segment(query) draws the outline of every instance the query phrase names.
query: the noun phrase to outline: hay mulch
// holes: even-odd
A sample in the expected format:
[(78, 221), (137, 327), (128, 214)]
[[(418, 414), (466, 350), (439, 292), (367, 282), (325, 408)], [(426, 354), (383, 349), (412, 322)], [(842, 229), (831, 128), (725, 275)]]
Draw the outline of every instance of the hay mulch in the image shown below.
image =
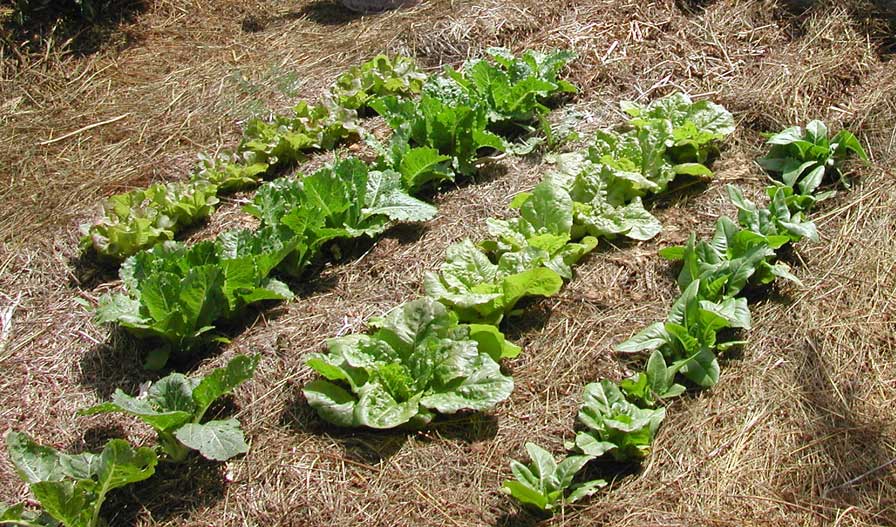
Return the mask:
[[(0, 199), (0, 429), (25, 430), (43, 442), (74, 450), (99, 447), (111, 436), (149, 443), (152, 435), (127, 417), (75, 417), (75, 410), (107, 397), (117, 386), (132, 392), (147, 379), (138, 342), (92, 323), (82, 305), (117, 287), (112, 274), (92, 271), (77, 260), (77, 225), (91, 220), (102, 197), (152, 182), (186, 178), (196, 154), (234, 146), (245, 119), (289, 106), (297, 97), (316, 99), (339, 72), (381, 51), (412, 53), (429, 69), (457, 63), (489, 46), (574, 48), (581, 56), (568, 73), (583, 89), (573, 104), (589, 116), (581, 125), (588, 130), (620, 122), (615, 103), (622, 99), (646, 100), (679, 89), (723, 103), (735, 113), (739, 128), (715, 164), (716, 179), (705, 185), (682, 188), (651, 202), (665, 229), (656, 241), (605, 243), (578, 267), (575, 279), (557, 297), (534, 303), (505, 329), (526, 352), (505, 366), (515, 376), (516, 390), (493, 414), (455, 416), (418, 433), (340, 431), (321, 422), (306, 405), (299, 389), (314, 376), (302, 362), (329, 337), (363, 330), (365, 320), (419, 294), (422, 272), (437, 267), (449, 243), (482, 236), (485, 217), (506, 215), (508, 197), (535, 184), (547, 168), (537, 156), (505, 160), (475, 180), (437, 194), (440, 216), (424, 226), (398, 226), (375, 242), (352, 247), (298, 288), (297, 300), (253, 313), (234, 334), (233, 343), (196, 363), (194, 371), (208, 371), (238, 353), (262, 353), (259, 371), (221, 410), (236, 413), (253, 444), (248, 455), (224, 464), (194, 463), (184, 468), (162, 468), (153, 481), (116, 495), (103, 510), (112, 525), (434, 525), (533, 525), (539, 521), (498, 491), (511, 459), (524, 459), (527, 440), (558, 451), (571, 436), (582, 386), (589, 381), (627, 376), (630, 364), (610, 352), (613, 344), (663, 315), (676, 294), (675, 269), (655, 255), (658, 248), (710, 230), (716, 216), (734, 213), (723, 192), (729, 182), (758, 197), (766, 179), (753, 160), (763, 152), (761, 132), (817, 118), (854, 130), (873, 156), (873, 163), (850, 165), (857, 184), (828, 202), (815, 214), (823, 240), (798, 245), (788, 259), (803, 285), (781, 284), (755, 295), (749, 345), (725, 360), (719, 387), (674, 402), (650, 456), (640, 469), (621, 470), (611, 488), (547, 521), (545, 525), (816, 525), (863, 526), (896, 524), (896, 336), (896, 62), (891, 60), (894, 24), (886, 2), (687, 1), (565, 0), (555, 2), (426, 0), (414, 8), (373, 16), (353, 16), (329, 1), (152, 1), (98, 34), (48, 29), (25, 44), (7, 31), (0, 59), (0, 159), (5, 173)], [(249, 194), (234, 196), (192, 240), (247, 223), (238, 207)], [(15, 502), (30, 496), (4, 457), (0, 463), (0, 500)]]

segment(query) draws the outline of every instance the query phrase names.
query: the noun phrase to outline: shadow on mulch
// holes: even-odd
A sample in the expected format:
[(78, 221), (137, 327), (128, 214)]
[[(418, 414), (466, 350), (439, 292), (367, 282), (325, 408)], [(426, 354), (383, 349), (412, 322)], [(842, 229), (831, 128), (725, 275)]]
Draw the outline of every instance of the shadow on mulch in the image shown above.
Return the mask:
[(102, 508), (109, 525), (135, 525), (139, 523), (138, 519), (149, 515), (154, 522), (179, 519), (188, 519), (193, 511), (204, 509), (212, 506), (223, 499), (226, 491), (226, 483), (225, 464), (206, 460), (198, 455), (192, 457), (184, 464), (158, 463), (154, 477), (138, 484), (129, 486), (110, 495), (107, 505)]
[[(131, 22), (149, 6), (147, 0), (84, 0), (81, 7), (72, 0), (66, 1), (32, 0), (26, 4), (33, 6), (21, 18), (12, 13), (4, 20), (0, 29), (0, 43), (11, 50), (13, 55), (20, 55), (25, 52), (42, 50), (45, 41), (67, 42), (68, 49), (77, 56), (88, 56), (111, 44), (123, 49), (141, 41), (139, 35), (120, 30), (122, 24)], [(7, 0), (3, 4), (13, 3)]]

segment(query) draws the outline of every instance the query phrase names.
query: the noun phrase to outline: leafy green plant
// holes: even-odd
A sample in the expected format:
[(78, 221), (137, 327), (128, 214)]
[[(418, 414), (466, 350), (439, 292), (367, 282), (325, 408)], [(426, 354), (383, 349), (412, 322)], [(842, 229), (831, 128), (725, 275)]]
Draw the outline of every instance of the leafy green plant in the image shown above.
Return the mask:
[(365, 108), (368, 102), (374, 98), (387, 95), (406, 96), (420, 93), (423, 83), (427, 78), (426, 74), (419, 71), (415, 62), (411, 57), (397, 56), (391, 59), (385, 55), (379, 55), (359, 66), (353, 66), (337, 78), (330, 91), (338, 106), (359, 111)]
[(240, 355), (231, 360), (226, 366), (214, 370), (205, 377), (188, 377), (178, 373), (173, 373), (152, 384), (137, 397), (128, 395), (118, 388), (112, 396), (112, 400), (80, 411), (80, 415), (93, 415), (111, 412), (120, 412), (136, 416), (157, 431), (161, 449), (169, 461), (177, 463), (185, 461), (190, 450), (196, 450), (204, 457), (211, 460), (224, 461), (249, 450), (238, 421), (234, 419), (202, 421), (211, 403), (252, 377), (260, 357)]
[(671, 399), (684, 393), (685, 387), (675, 382), (677, 368), (667, 366), (661, 351), (654, 350), (647, 362), (645, 370), (619, 382), (619, 388), (625, 395), (627, 399), (637, 404), (642, 408), (653, 408), (662, 400)]
[(637, 240), (646, 240), (652, 238), (661, 231), (661, 225), (657, 219), (645, 209), (640, 197), (632, 197), (627, 203), (619, 197), (625, 195), (628, 188), (626, 184), (618, 185), (622, 180), (613, 176), (601, 165), (594, 163), (578, 152), (559, 155), (555, 158), (557, 170), (545, 177), (545, 182), (564, 189), (569, 195), (573, 203), (573, 222), (570, 233), (574, 240), (586, 235), (609, 238), (621, 235)]
[(445, 261), (442, 265), (438, 274), (427, 271), (424, 276), (424, 286), (428, 297), (435, 299), (447, 306), (463, 321), (497, 324), (506, 316), (514, 313), (514, 307), (525, 296), (551, 296), (559, 292), (563, 284), (562, 277), (548, 267), (536, 266), (520, 271), (492, 263), (489, 257), (467, 240), (448, 247)]
[(266, 163), (271, 166), (301, 161), (309, 150), (332, 149), (337, 143), (358, 133), (355, 111), (336, 106), (329, 101), (319, 105), (311, 105), (302, 100), (294, 107), (292, 115), (278, 115), (269, 120), (253, 119), (246, 126), (243, 140), (237, 151), (243, 155), (247, 152), (251, 153), (253, 161)]
[(421, 426), (430, 422), (437, 413), (451, 414), (464, 410), (480, 411), (490, 409), (508, 397), (513, 388), (513, 380), (501, 373), (497, 360), (506, 355), (518, 353), (519, 349), (505, 343), (496, 328), (460, 325), (456, 315), (434, 300), (422, 298), (400, 306), (382, 318), (371, 322), (376, 332), (329, 339), (327, 354), (314, 353), (306, 364), (326, 378), (308, 383), (303, 390), (308, 402), (323, 419), (336, 425), (347, 427), (392, 428), (403, 425)]
[(145, 189), (139, 189), (110, 197), (103, 204), (103, 216), (94, 224), (81, 226), (82, 233), (81, 244), (82, 251), (94, 250), (99, 256), (115, 260), (121, 260), (148, 246), (171, 239), (182, 229), (208, 217), (218, 203), (216, 186), (204, 181), (185, 183), (154, 184)]
[(578, 414), (578, 421), (584, 426), (584, 430), (578, 432), (573, 443), (567, 444), (568, 448), (577, 450), (589, 456), (597, 457), (608, 453), (617, 461), (640, 460), (648, 454), (654, 437), (665, 415), (665, 408), (642, 408), (628, 401), (625, 395), (615, 383), (607, 380), (585, 385), (582, 405)]
[(490, 48), (488, 52), (492, 60), (474, 60), (466, 62), (461, 72), (446, 67), (441, 83), (433, 83), (428, 86), (430, 92), (442, 99), (465, 103), (471, 106), (484, 105), (488, 110), (488, 120), (499, 128), (510, 125), (524, 127), (538, 120), (550, 111), (542, 102), (561, 93), (576, 93), (576, 89), (572, 84), (557, 78), (560, 70), (576, 56), (571, 51), (558, 51), (548, 54), (530, 51), (517, 58), (507, 50), (500, 48)]
[[(685, 93), (677, 92), (655, 100), (645, 106), (632, 102), (622, 102), (621, 107), (631, 118), (629, 123), (637, 129), (651, 129), (661, 132), (667, 150), (666, 154), (671, 161), (678, 165), (697, 164), (704, 165), (712, 153), (717, 151), (717, 142), (723, 140), (735, 130), (734, 118), (723, 106), (707, 101), (693, 102)], [(682, 172), (684, 167), (679, 167), (677, 171)], [(693, 167), (698, 171), (703, 171), (698, 167)]]
[(143, 447), (135, 449), (124, 440), (114, 439), (108, 442), (101, 453), (67, 454), (36, 443), (24, 433), (10, 431), (6, 437), (8, 452), (18, 474), (29, 486), (32, 493), (43, 508), (43, 513), (28, 512), (22, 504), (0, 511), (0, 523), (29, 526), (52, 526), (58, 522), (68, 527), (95, 527), (101, 524), (100, 511), (109, 491), (145, 480), (154, 474), (157, 458), (152, 449)]
[(867, 162), (868, 157), (857, 138), (847, 130), (842, 130), (830, 138), (827, 126), (819, 120), (813, 120), (806, 125), (805, 129), (798, 126), (788, 128), (778, 133), (769, 135), (767, 143), (772, 145), (768, 155), (759, 160), (759, 164), (769, 172), (780, 174), (784, 185), (798, 188), (800, 194), (813, 194), (821, 184), (826, 173), (838, 178), (842, 184), (847, 184), (840, 171), (840, 164), (852, 154)]
[(379, 154), (374, 166), (378, 170), (392, 170), (401, 174), (402, 185), (409, 194), (416, 194), (426, 187), (434, 187), (445, 181), (454, 181), (454, 175), (451, 164), (452, 156), (440, 154), (437, 149), (425, 146), (415, 147), (410, 144), (408, 137), (409, 129), (405, 128), (395, 131), (387, 146), (383, 146), (371, 136), (367, 141)]
[(718, 383), (720, 370), (715, 350), (723, 351), (742, 342), (738, 341), (718, 342), (718, 331), (728, 328), (751, 329), (750, 311), (745, 298), (728, 298), (718, 303), (702, 299), (700, 292), (701, 279), (697, 279), (691, 282), (672, 306), (666, 321), (652, 324), (615, 348), (619, 352), (631, 353), (646, 350), (659, 350), (666, 360), (672, 361), (672, 367), (698, 386), (706, 388)]
[(199, 155), (199, 165), (191, 176), (191, 181), (205, 181), (215, 185), (220, 193), (233, 192), (256, 187), (269, 169), (269, 162), (260, 160), (254, 152), (246, 151), (240, 154), (225, 152), (220, 153), (216, 156)]
[(697, 280), (701, 285), (700, 296), (706, 300), (719, 301), (735, 297), (749, 284), (759, 285), (771, 283), (777, 277), (800, 283), (783, 262), (774, 262), (776, 250), (791, 240), (790, 235), (764, 234), (741, 228), (726, 216), (718, 219), (714, 234), (710, 240), (697, 242), (693, 232), (685, 246), (679, 246), (662, 249), (659, 254), (667, 259), (684, 262), (678, 277), (679, 287), (684, 290)]
[(96, 320), (101, 323), (115, 323), (141, 337), (157, 337), (165, 344), (149, 353), (147, 367), (162, 368), (172, 351), (188, 351), (200, 344), (222, 338), (214, 332), (220, 322), (232, 319), (249, 304), (265, 300), (282, 300), (292, 298), (292, 294), (284, 284), (267, 276), (294, 248), (295, 235), (287, 228), (264, 228), (256, 232), (234, 231), (227, 233), (214, 242), (201, 242), (189, 247), (177, 242), (167, 242), (129, 258), (119, 270), (126, 292), (103, 296), (96, 310)]
[(542, 512), (551, 512), (565, 505), (589, 496), (608, 484), (605, 480), (597, 479), (575, 484), (573, 482), (575, 477), (594, 456), (571, 455), (557, 463), (551, 453), (532, 443), (526, 443), (526, 448), (532, 463), (528, 466), (516, 461), (511, 461), (511, 470), (516, 479), (503, 482), (502, 490), (527, 506)]
[(476, 163), (482, 150), (503, 151), (507, 148), (504, 139), (487, 130), (488, 121), (486, 109), (480, 105), (471, 106), (446, 102), (425, 91), (418, 101), (400, 99), (394, 96), (378, 98), (370, 103), (371, 108), (384, 118), (400, 140), (406, 141), (409, 146), (399, 145), (400, 149), (419, 147), (435, 150), (438, 154), (450, 157), (452, 169), (460, 175), (470, 175), (476, 171)]

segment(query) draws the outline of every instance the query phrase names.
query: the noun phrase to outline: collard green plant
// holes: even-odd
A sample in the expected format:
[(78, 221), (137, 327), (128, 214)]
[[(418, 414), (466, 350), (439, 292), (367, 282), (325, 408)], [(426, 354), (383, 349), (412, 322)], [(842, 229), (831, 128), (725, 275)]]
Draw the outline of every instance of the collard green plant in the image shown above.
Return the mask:
[(609, 453), (616, 461), (637, 461), (649, 454), (652, 441), (665, 415), (665, 408), (642, 408), (629, 401), (617, 385), (610, 381), (605, 380), (586, 385), (583, 395), (583, 403), (578, 414), (578, 421), (585, 428), (577, 433), (574, 443), (567, 445), (589, 456), (597, 457)]
[(219, 188), (203, 180), (187, 183), (154, 184), (145, 189), (139, 189), (109, 197), (103, 204), (103, 216), (94, 224), (81, 226), (82, 233), (81, 248), (85, 251), (93, 249), (99, 256), (115, 260), (121, 260), (159, 242), (170, 240), (182, 229), (206, 218), (213, 212), (218, 200), (216, 196)]
[(421, 426), (430, 422), (436, 414), (451, 414), (464, 410), (484, 411), (491, 408), (508, 397), (513, 389), (513, 379), (502, 374), (497, 361), (501, 356), (518, 353), (519, 349), (505, 343), (496, 328), (460, 325), (456, 315), (434, 300), (422, 298), (403, 305), (370, 324), (377, 329), (371, 334), (361, 334), (329, 339), (327, 354), (313, 353), (306, 364), (326, 378), (308, 383), (303, 391), (307, 400), (323, 419), (336, 425), (346, 427), (392, 428), (404, 425)]
[(96, 310), (96, 320), (101, 323), (115, 323), (141, 337), (154, 337), (162, 340), (163, 345), (151, 352), (147, 360), (147, 367), (162, 368), (172, 351), (188, 352), (196, 346), (221, 337), (214, 332), (219, 323), (232, 319), (248, 305), (265, 300), (282, 300), (292, 298), (292, 294), (284, 284), (267, 276), (294, 248), (295, 236), (291, 230), (282, 227), (227, 233), (214, 242), (201, 242), (189, 247), (177, 242), (167, 242), (129, 258), (119, 271), (126, 292), (103, 296)]
[(390, 58), (385, 55), (378, 55), (372, 59), (358, 66), (353, 66), (338, 77), (330, 91), (338, 106), (359, 111), (364, 109), (369, 101), (377, 97), (391, 95), (401, 96), (405, 97), (420, 93), (423, 83), (427, 78), (426, 74), (419, 71), (415, 62), (411, 57), (399, 56)]
[(29, 486), (32, 493), (43, 509), (43, 514), (26, 512), (21, 505), (6, 509), (0, 518), (3, 523), (46, 526), (54, 524), (46, 516), (68, 527), (95, 527), (101, 524), (100, 511), (108, 493), (118, 488), (145, 480), (154, 474), (157, 458), (152, 449), (143, 447), (135, 449), (124, 440), (114, 439), (108, 442), (101, 453), (67, 454), (46, 446), (41, 446), (23, 433), (11, 431), (6, 436), (7, 447), (11, 460), (19, 475)]
[(232, 419), (203, 421), (206, 413), (212, 403), (252, 377), (259, 359), (258, 355), (252, 357), (241, 355), (231, 360), (226, 366), (217, 369), (203, 377), (188, 377), (178, 373), (171, 374), (152, 384), (137, 397), (131, 396), (117, 388), (110, 401), (82, 410), (80, 415), (92, 415), (111, 412), (121, 412), (136, 416), (150, 426), (157, 432), (161, 448), (169, 461), (177, 463), (185, 461), (190, 450), (198, 451), (203, 457), (211, 460), (224, 461), (249, 450), (238, 420)]
[(853, 154), (867, 162), (868, 157), (857, 138), (850, 131), (842, 130), (830, 138), (827, 126), (819, 120), (812, 120), (804, 129), (798, 126), (788, 128), (778, 133), (769, 135), (767, 144), (772, 145), (769, 153), (766, 157), (759, 160), (759, 164), (769, 172), (780, 174), (783, 184), (789, 187), (798, 188), (800, 194), (808, 195), (814, 193), (821, 184), (826, 174), (836, 177), (845, 184), (840, 168), (842, 162)]
[(626, 341), (616, 346), (618, 352), (632, 353), (647, 350), (659, 350), (666, 361), (670, 361), (672, 367), (698, 386), (706, 388), (718, 383), (720, 370), (715, 350), (723, 351), (742, 342), (738, 341), (719, 342), (718, 331), (728, 328), (751, 329), (750, 311), (745, 298), (728, 298), (718, 303), (703, 299), (700, 293), (701, 279), (691, 282), (672, 306), (666, 321), (652, 324)]
[(579, 483), (573, 483), (575, 477), (588, 462), (595, 457), (584, 455), (571, 455), (557, 463), (551, 453), (532, 443), (527, 443), (526, 448), (532, 463), (528, 466), (516, 461), (511, 461), (511, 470), (516, 479), (503, 482), (502, 491), (506, 492), (526, 506), (542, 512), (552, 512), (557, 509), (591, 495), (608, 484), (603, 479), (597, 479)]

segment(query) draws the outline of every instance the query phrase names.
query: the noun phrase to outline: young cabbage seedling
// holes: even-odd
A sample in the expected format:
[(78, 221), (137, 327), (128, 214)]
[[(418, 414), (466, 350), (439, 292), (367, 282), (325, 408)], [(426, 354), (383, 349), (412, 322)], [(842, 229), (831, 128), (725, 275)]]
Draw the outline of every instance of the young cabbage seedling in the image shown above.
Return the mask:
[(259, 359), (259, 355), (251, 356), (240, 355), (231, 360), (226, 366), (215, 370), (205, 377), (187, 377), (178, 373), (174, 373), (152, 384), (146, 392), (137, 397), (129, 396), (119, 389), (113, 394), (111, 401), (80, 411), (80, 415), (92, 415), (110, 412), (121, 412), (136, 416), (155, 429), (159, 437), (160, 445), (168, 460), (177, 463), (185, 461), (191, 449), (196, 450), (207, 459), (223, 461), (249, 450), (238, 421), (234, 419), (202, 421), (208, 408), (215, 400), (231, 391), (252, 376)]
[(558, 464), (551, 453), (532, 443), (527, 443), (526, 447), (532, 463), (528, 466), (516, 461), (511, 461), (511, 469), (516, 479), (505, 481), (501, 490), (527, 506), (548, 513), (566, 504), (575, 502), (594, 493), (608, 483), (601, 478), (573, 485), (573, 480), (578, 472), (595, 457), (586, 455), (578, 455), (568, 456)]

